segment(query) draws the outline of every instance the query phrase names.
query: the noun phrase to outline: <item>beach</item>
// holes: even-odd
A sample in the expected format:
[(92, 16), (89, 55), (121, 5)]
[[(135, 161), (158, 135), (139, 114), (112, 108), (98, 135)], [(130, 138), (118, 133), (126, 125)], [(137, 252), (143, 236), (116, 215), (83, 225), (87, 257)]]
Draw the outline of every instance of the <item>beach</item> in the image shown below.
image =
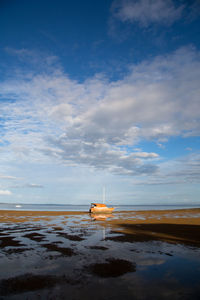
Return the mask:
[(94, 295), (96, 299), (170, 299), (199, 299), (200, 291), (200, 208), (193, 209), (142, 211), (119, 211), (112, 214), (102, 214), (92, 215), (86, 212), (40, 211), (0, 210), (0, 299), (91, 299)]

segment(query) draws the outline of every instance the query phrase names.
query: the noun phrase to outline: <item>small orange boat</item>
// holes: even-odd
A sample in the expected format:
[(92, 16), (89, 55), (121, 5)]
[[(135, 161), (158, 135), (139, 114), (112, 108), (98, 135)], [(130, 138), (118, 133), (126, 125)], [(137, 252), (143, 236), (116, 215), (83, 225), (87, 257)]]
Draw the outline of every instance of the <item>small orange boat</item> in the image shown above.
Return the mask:
[(104, 204), (96, 203), (91, 203), (91, 206), (89, 212), (92, 213), (104, 213), (102, 214), (107, 213), (112, 213), (115, 208), (113, 207), (108, 207)]

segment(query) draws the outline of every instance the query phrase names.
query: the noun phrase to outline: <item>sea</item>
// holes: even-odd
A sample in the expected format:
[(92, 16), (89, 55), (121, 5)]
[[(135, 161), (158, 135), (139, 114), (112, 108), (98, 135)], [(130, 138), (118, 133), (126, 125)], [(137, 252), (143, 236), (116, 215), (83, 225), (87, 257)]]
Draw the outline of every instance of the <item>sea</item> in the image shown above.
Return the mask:
[[(13, 203), (0, 203), (0, 210), (10, 210), (31, 211), (73, 211), (84, 212), (88, 212), (90, 205), (83, 205), (61, 204), (35, 204)], [(115, 211), (137, 211), (164, 210), (184, 209), (193, 208), (200, 208), (200, 203), (198, 204), (194, 204), (188, 205), (190, 204), (164, 205), (111, 205), (113, 204), (107, 206), (109, 207), (115, 207)]]

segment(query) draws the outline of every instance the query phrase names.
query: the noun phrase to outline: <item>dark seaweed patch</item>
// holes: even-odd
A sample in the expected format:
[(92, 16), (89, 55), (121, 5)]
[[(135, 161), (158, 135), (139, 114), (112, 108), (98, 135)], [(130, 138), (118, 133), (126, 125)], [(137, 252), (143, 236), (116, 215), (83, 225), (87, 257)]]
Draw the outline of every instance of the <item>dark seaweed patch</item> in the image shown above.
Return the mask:
[(0, 283), (0, 295), (5, 296), (13, 294), (17, 294), (32, 291), (34, 291), (46, 288), (51, 288), (51, 287), (56, 285), (57, 284), (78, 284), (79, 282), (78, 280), (74, 280), (65, 276), (61, 276), (39, 275), (29, 274), (25, 274), (20, 276), (19, 276), (1, 280)]
[(21, 244), (20, 241), (16, 240), (14, 240), (14, 238), (9, 236), (7, 237), (1, 237), (0, 240), (0, 248), (10, 247), (11, 246), (13, 247), (24, 246), (24, 244)]
[(9, 234), (8, 233), (4, 233), (0, 232), (0, 238), (5, 236), (9, 236)]
[(129, 261), (120, 259), (115, 259), (111, 258), (113, 259), (108, 259), (107, 258), (106, 263), (98, 263), (90, 265), (89, 268), (90, 272), (100, 277), (118, 277), (126, 273), (131, 272), (135, 272), (136, 268), (135, 264), (133, 264)]
[(10, 255), (11, 254), (22, 253), (26, 251), (35, 250), (32, 248), (13, 248), (15, 249), (10, 249), (6, 250), (6, 253)]
[(24, 237), (28, 238), (34, 241), (40, 242), (44, 240), (45, 238), (45, 236), (41, 234), (37, 233), (34, 232), (34, 233), (27, 234), (22, 237)]
[(49, 244), (45, 244), (41, 245), (44, 247), (49, 251), (55, 251), (60, 253), (64, 256), (71, 256), (76, 255), (76, 254), (73, 249), (64, 247), (59, 247), (54, 243), (50, 243)]
[(85, 239), (83, 238), (79, 235), (72, 235), (65, 233), (61, 232), (57, 232), (57, 235), (65, 238), (69, 240), (76, 241), (81, 241)]
[(91, 246), (87, 248), (98, 250), (106, 250), (109, 248), (102, 246)]
[(126, 230), (128, 229), (129, 233), (121, 232), (120, 233), (116, 231), (112, 231), (111, 234), (119, 234), (115, 236), (106, 237), (105, 240), (110, 240), (118, 242), (131, 242), (129, 243), (136, 242), (159, 241), (164, 241), (172, 243), (179, 243), (188, 245), (193, 246), (200, 246), (200, 225), (172, 224), (160, 224), (120, 224), (120, 226)]
[(52, 229), (55, 231), (59, 231), (63, 230), (63, 228), (58, 226), (54, 226)]

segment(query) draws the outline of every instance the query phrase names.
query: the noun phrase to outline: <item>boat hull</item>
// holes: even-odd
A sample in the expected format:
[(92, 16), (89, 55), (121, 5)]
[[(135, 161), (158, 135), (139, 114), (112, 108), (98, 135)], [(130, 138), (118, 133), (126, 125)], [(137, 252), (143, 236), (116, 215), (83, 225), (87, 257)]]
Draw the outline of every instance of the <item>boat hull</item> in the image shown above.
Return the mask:
[(105, 207), (91, 207), (89, 211), (91, 213), (96, 213), (94, 214), (99, 213), (104, 213), (102, 214), (108, 213), (108, 214), (113, 212), (114, 208), (112, 206), (111, 208)]

